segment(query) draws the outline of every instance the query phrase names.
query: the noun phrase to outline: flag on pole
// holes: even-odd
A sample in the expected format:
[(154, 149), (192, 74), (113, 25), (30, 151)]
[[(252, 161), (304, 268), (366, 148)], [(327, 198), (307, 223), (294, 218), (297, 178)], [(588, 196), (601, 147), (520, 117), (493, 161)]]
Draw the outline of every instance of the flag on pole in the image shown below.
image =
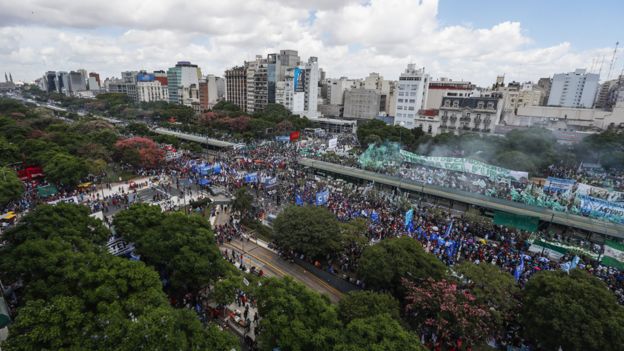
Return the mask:
[(445, 234), (445, 237), (447, 237), (451, 234), (453, 226), (453, 219), (450, 224), (447, 226)]
[(405, 229), (409, 232), (411, 233), (413, 230), (413, 216), (414, 212), (413, 208), (409, 210), (408, 210), (405, 215)]
[(524, 270), (524, 255), (521, 255), (521, 259), (519, 264), (516, 266), (514, 274), (514, 277), (517, 283), (519, 281), (520, 277)]
[(294, 131), (290, 133), (289, 137), (291, 142), (298, 140), (300, 137), (300, 132), (298, 131)]

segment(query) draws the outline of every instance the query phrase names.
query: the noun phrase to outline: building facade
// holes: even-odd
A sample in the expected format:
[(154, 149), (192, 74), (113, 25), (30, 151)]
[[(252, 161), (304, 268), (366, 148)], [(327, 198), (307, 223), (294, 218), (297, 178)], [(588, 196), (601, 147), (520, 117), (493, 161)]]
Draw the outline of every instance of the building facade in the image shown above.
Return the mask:
[(191, 107), (197, 112), (199, 112), (199, 80), (201, 77), (201, 71), (198, 66), (188, 61), (179, 61), (176, 66), (168, 69), (167, 74), (167, 84), (169, 99), (170, 103), (180, 104)]
[(416, 119), (420, 110), (424, 108), (427, 98), (430, 79), (424, 68), (416, 69), (415, 64), (409, 64), (406, 70), (400, 75), (395, 94), (396, 96), (396, 113), (394, 123), (409, 129), (416, 128), (415, 118)]
[(251, 113), (262, 111), (268, 103), (268, 61), (260, 56), (258, 55), (254, 61), (246, 62), (246, 73), (247, 77), (246, 81), (247, 85), (247, 91), (246, 112)]
[(599, 74), (587, 73), (585, 69), (578, 69), (574, 72), (554, 74), (548, 100), (548, 106), (572, 107), (577, 108), (592, 108), (598, 89)]
[(226, 101), (230, 102), (238, 106), (242, 111), (246, 111), (247, 103), (247, 74), (244, 66), (237, 66), (225, 71), (225, 83), (226, 93), (225, 97)]
[(470, 97), (464, 98), (448, 97), (444, 97), (438, 113), (438, 118), (440, 122), (439, 129), (439, 133), (448, 132), (458, 134), (471, 132), (476, 133), (493, 133), (495, 125), (498, 125), (502, 111), (501, 96), (493, 97)]
[(207, 75), (204, 79), (200, 80), (199, 85), (200, 107), (202, 112), (206, 111), (212, 108), (218, 101), (218, 97), (217, 78), (213, 75)]
[(168, 86), (162, 86), (159, 80), (156, 80), (154, 73), (139, 72), (136, 78), (137, 101), (142, 102), (169, 101), (168, 92)]
[(456, 81), (446, 78), (440, 78), (439, 80), (430, 82), (428, 86), (428, 93), (424, 109), (428, 110), (439, 109), (442, 103), (442, 98), (446, 96), (457, 97), (471, 97), (476, 86), (470, 82), (464, 81)]
[(377, 89), (358, 88), (356, 89), (349, 89), (344, 94), (344, 106), (343, 117), (347, 118), (364, 119), (373, 119), (379, 115), (381, 95)]

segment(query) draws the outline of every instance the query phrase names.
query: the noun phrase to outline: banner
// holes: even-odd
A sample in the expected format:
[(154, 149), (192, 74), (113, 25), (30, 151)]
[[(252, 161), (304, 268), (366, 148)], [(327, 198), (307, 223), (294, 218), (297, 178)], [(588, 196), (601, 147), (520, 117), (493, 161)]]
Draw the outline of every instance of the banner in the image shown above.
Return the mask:
[(565, 192), (571, 190), (576, 183), (576, 181), (571, 179), (556, 178), (554, 177), (548, 177), (545, 183), (544, 187), (544, 191)]
[(329, 195), (329, 191), (327, 188), (326, 190), (319, 192), (316, 195), (316, 202), (315, 202), (317, 206), (323, 205), (327, 203), (328, 201)]
[(250, 173), (245, 175), (244, 178), (244, 182), (247, 183), (253, 183), (257, 182), (257, 174), (255, 171), (254, 173)]
[(217, 165), (214, 165), (213, 169), (213, 173), (218, 175), (219, 174), (221, 173), (222, 169), (221, 165), (219, 164), (215, 164)]
[(328, 150), (335, 150), (337, 147), (337, 138), (332, 138), (334, 139), (329, 139), (328, 144)]
[(537, 230), (539, 222), (539, 218), (535, 217), (512, 214), (507, 212), (499, 211), (495, 211), (494, 218), (494, 224), (508, 226), (513, 227), (527, 231), (532, 232), (538, 231)]
[(304, 204), (304, 202), (301, 196), (302, 195), (296, 194), (295, 198), (295, 202), (297, 206), (303, 206)]
[(591, 197), (600, 199), (605, 200), (611, 202), (624, 202), (624, 192), (611, 191), (607, 189), (594, 186), (582, 183), (579, 183), (577, 187), (576, 194), (579, 195), (586, 195)]
[(528, 172), (516, 171), (511, 170), (500, 167), (489, 165), (479, 161), (464, 158), (442, 157), (431, 157), (418, 155), (404, 150), (400, 150), (400, 154), (405, 162), (416, 163), (431, 167), (445, 169), (449, 170), (474, 174), (488, 177), (493, 179), (500, 178), (513, 178), (519, 181), (522, 180), (528, 180)]
[(606, 219), (613, 222), (624, 224), (624, 203), (617, 203), (611, 202), (585, 195), (580, 195), (576, 198), (579, 198), (581, 203), (580, 208), (582, 214), (593, 218)]
[(268, 186), (272, 186), (276, 185), (277, 181), (277, 177), (267, 177), (263, 179), (263, 184), (268, 187)]
[(601, 263), (607, 266), (613, 267), (617, 268), (621, 270), (624, 269), (624, 244), (613, 241), (605, 241), (603, 257), (602, 258)]
[(290, 141), (290, 137), (289, 135), (285, 135), (283, 136), (276, 136), (275, 139), (277, 142), (288, 142)]

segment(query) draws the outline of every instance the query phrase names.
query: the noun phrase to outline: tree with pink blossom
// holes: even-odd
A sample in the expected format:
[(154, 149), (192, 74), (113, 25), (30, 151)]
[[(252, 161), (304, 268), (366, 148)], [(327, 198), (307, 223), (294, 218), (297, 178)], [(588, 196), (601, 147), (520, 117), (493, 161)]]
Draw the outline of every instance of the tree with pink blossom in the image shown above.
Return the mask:
[(115, 154), (117, 159), (137, 167), (154, 167), (164, 160), (164, 151), (151, 139), (143, 137), (133, 137), (117, 141), (115, 145)]
[(403, 279), (403, 284), (407, 291), (405, 298), (406, 306), (406, 315), (409, 321), (419, 330), (424, 333), (435, 333), (437, 337), (437, 342), (448, 348), (454, 347), (460, 350), (464, 347), (477, 345), (485, 341), (492, 331), (492, 315), (486, 307), (477, 303), (474, 295), (468, 289), (462, 289), (454, 282), (443, 279), (437, 281), (430, 278), (419, 284)]

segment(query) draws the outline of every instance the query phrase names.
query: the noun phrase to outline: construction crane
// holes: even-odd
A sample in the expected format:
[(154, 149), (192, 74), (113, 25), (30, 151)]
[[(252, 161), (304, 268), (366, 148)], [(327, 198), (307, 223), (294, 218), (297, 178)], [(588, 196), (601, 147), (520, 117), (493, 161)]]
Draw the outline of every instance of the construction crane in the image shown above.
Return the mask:
[(615, 62), (616, 58), (617, 51), (619, 43), (619, 41), (617, 41), (613, 53), (612, 59), (610, 64), (607, 76), (607, 80), (611, 79), (610, 78), (611, 72)]

